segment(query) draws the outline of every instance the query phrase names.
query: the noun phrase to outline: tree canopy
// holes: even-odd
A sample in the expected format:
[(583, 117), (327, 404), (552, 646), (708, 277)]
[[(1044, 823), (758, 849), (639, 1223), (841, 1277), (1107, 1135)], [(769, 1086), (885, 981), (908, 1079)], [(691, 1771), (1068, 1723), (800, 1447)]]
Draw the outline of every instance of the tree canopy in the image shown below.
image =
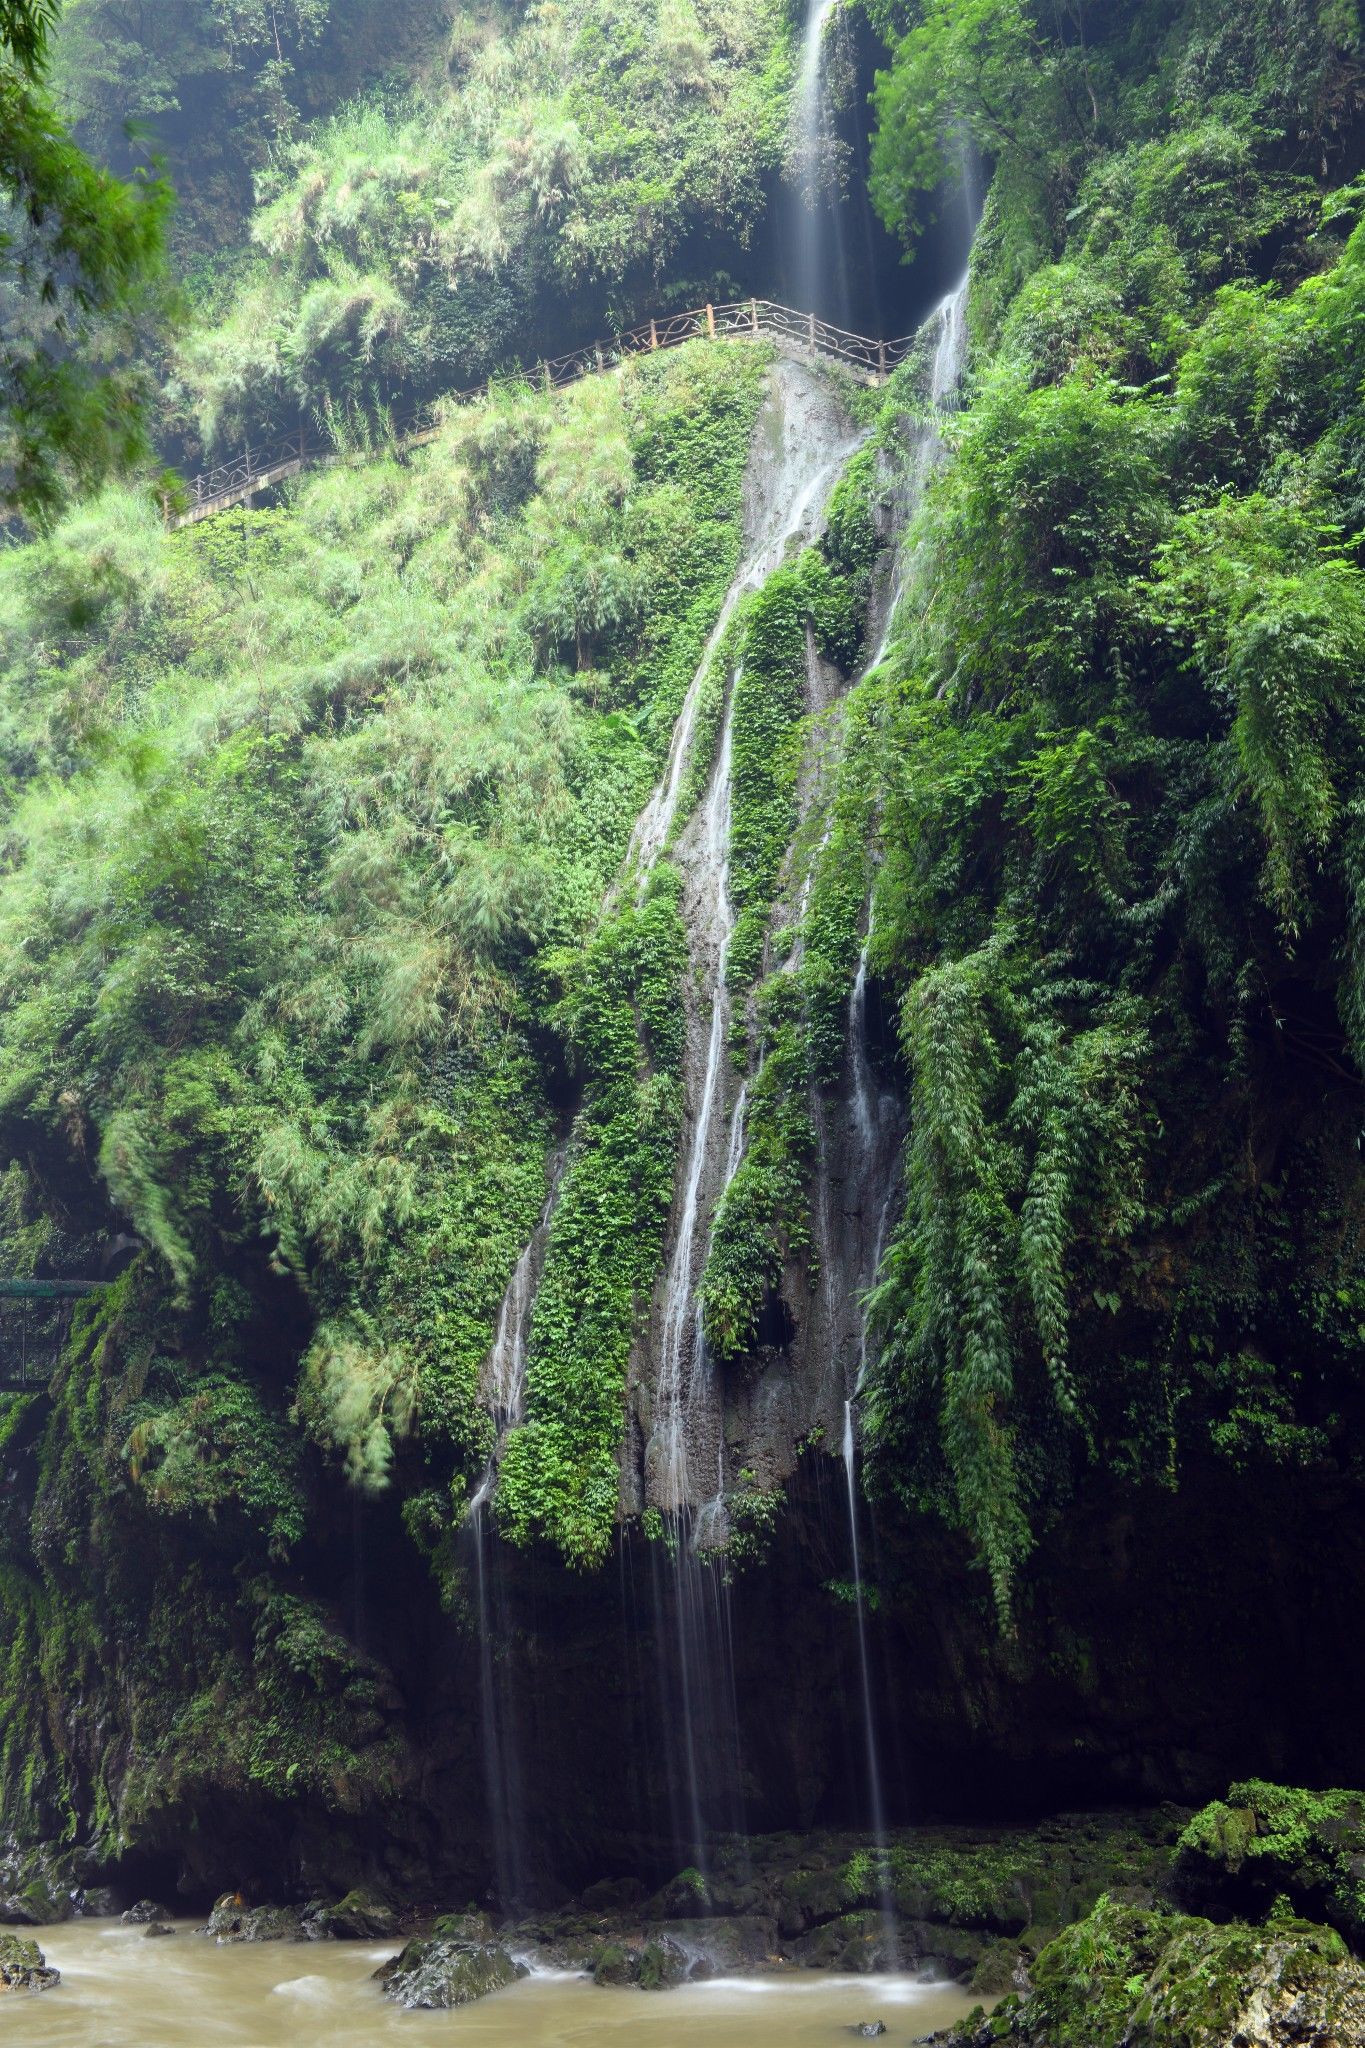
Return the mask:
[(126, 181), (98, 168), (73, 142), (46, 92), (46, 72), (58, 0), (0, 0), (0, 504), (38, 518), (53, 511), (72, 486), (129, 466), (148, 451), (143, 403), (147, 374), (131, 360), (129, 343), (160, 297), (169, 190), (153, 166)]

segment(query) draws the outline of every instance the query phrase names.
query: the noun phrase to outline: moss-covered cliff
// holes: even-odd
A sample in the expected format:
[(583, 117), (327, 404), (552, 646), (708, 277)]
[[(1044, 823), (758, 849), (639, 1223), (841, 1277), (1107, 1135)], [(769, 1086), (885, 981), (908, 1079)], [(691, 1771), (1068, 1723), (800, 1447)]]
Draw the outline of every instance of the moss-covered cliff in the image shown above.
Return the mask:
[[(109, 493), (0, 557), (0, 1139), (5, 1270), (119, 1275), (75, 1320), (49, 1395), (0, 1396), (0, 1807), (9, 1830), (190, 1863), (357, 1876), (376, 1856), (403, 1885), (488, 1879), (485, 1723), (514, 1694), (544, 1860), (657, 1866), (699, 1817), (804, 1825), (860, 1806), (854, 1623), (867, 1620), (886, 1777), (896, 1811), (1219, 1791), (1233, 1772), (1358, 1778), (1362, 1293), (1359, 505), (1362, 141), (1357, 25), (1344, 8), (1029, 7), (935, 3), (845, 25), (887, 37), (873, 183), (887, 220), (915, 239), (965, 128), (990, 175), (961, 337), (950, 301), (889, 387), (872, 393), (749, 344), (698, 344), (553, 396), (518, 385), (448, 413), (431, 447), (341, 460), (265, 503), (172, 534), (136, 490)], [(647, 272), (735, 248), (786, 147), (794, 25), (771, 13), (603, 19), (591, 8), (510, 25), (469, 18), (449, 72), (306, 132), (274, 160), (247, 256), (226, 266), (169, 371), (170, 418), (206, 442), (277, 425), (302, 402), (371, 445), (384, 407), (633, 297)], [(709, 1706), (725, 1797), (687, 1796), (669, 1659), (689, 1656), (681, 1616), (730, 1660)], [(854, 1606), (840, 1436), (852, 1401), (878, 1519), (865, 1608)], [(485, 357), (453, 317), (474, 296)]]

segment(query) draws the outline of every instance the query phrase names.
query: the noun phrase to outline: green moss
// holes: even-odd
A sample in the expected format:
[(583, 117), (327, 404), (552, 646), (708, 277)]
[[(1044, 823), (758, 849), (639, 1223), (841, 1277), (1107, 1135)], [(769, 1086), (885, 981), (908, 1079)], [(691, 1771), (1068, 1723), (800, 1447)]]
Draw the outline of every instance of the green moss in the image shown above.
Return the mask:
[(1204, 1908), (1268, 1911), (1276, 1900), (1286, 1900), (1311, 1919), (1326, 1919), (1360, 1949), (1365, 1945), (1365, 1793), (1340, 1789), (1319, 1792), (1251, 1779), (1231, 1786), (1226, 1801), (1214, 1801), (1195, 1816), (1181, 1836), (1174, 1878), (1181, 1898)]
[(1305, 1924), (1277, 1931), (1240, 1925), (1214, 1926), (1204, 1920), (1122, 1906), (1105, 1897), (1090, 1914), (1041, 1951), (1031, 1969), (1033, 1991), (1026, 2000), (1005, 2000), (991, 2029), (970, 2021), (960, 2030), (970, 2040), (1034, 2041), (1052, 2048), (1118, 2048), (1135, 2041), (1161, 2042), (1171, 2048), (1220, 2048), (1251, 2023), (1255, 2011), (1287, 2001), (1327, 2039), (1348, 2040), (1365, 2018), (1365, 1975), (1333, 1931)]

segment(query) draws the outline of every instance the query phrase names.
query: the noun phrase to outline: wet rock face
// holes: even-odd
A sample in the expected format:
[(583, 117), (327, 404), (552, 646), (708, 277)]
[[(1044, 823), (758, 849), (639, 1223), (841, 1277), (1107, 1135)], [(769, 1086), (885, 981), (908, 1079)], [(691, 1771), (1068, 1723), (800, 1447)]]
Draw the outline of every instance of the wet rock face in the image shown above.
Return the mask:
[(1063, 1926), (1088, 1912), (1104, 1894), (1144, 1910), (1165, 1887), (1177, 1838), (1189, 1814), (1169, 1808), (1141, 1815), (1072, 1814), (1031, 1829), (946, 1827), (893, 1831), (881, 1848), (857, 1834), (834, 1831), (750, 1838), (725, 1844), (707, 1874), (685, 1869), (644, 1900), (614, 1904), (622, 1889), (602, 1882), (589, 1886), (575, 1906), (522, 1919), (508, 1934), (512, 1947), (548, 1967), (586, 1970), (601, 1984), (660, 1985), (798, 1966), (846, 1974), (896, 1970), (967, 1982), (986, 1997), (1028, 1988), (1031, 1961)]
[(516, 1962), (504, 1948), (488, 1943), (473, 1943), (438, 1937), (410, 1941), (399, 1954), (374, 1973), (388, 1995), (406, 2008), (449, 2009), (462, 2006), (505, 1987), (528, 1973), (525, 1965)]
[(60, 1971), (47, 1965), (45, 1957), (36, 1942), (12, 1934), (0, 1935), (0, 1993), (43, 1990), (54, 1987), (60, 1980)]
[(80, 1894), (71, 1881), (69, 1867), (57, 1851), (45, 1845), (10, 1852), (0, 1860), (0, 1924), (38, 1926), (62, 1922), (74, 1916)]

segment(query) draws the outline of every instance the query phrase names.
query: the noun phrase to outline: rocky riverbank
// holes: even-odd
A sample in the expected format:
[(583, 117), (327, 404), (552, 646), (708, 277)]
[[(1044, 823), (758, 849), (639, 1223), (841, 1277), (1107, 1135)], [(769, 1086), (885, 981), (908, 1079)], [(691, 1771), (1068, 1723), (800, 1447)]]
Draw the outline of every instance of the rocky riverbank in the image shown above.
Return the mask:
[[(202, 1932), (217, 1943), (401, 1940), (402, 1949), (376, 1972), (387, 1994), (407, 2007), (448, 2008), (473, 2001), (537, 1968), (583, 1972), (600, 1985), (661, 1989), (709, 1978), (804, 1969), (856, 1974), (892, 1970), (955, 1982), (980, 1995), (980, 2010), (950, 2038), (969, 2048), (1010, 2041), (1038, 2048), (1118, 2048), (1129, 2040), (1156, 2038), (1177, 2048), (1213, 2048), (1234, 2038), (1256, 2048), (1299, 2042), (1327, 2048), (1365, 2039), (1365, 1794), (1317, 1792), (1247, 1781), (1196, 1813), (1170, 1806), (1136, 1812), (1073, 1812), (1026, 1827), (946, 1825), (892, 1831), (880, 1845), (851, 1830), (732, 1838), (715, 1844), (706, 1869), (686, 1868), (651, 1892), (638, 1878), (603, 1878), (576, 1897), (501, 1917), (473, 1906), (450, 1913), (361, 1886), (340, 1899), (285, 1901), (232, 1892), (216, 1901)], [(114, 1909), (117, 1889), (80, 1886), (77, 1864), (44, 1849), (0, 1864), (0, 1917), (22, 1924)], [(148, 1897), (123, 1908), (123, 1919), (159, 1931), (171, 1913)]]

